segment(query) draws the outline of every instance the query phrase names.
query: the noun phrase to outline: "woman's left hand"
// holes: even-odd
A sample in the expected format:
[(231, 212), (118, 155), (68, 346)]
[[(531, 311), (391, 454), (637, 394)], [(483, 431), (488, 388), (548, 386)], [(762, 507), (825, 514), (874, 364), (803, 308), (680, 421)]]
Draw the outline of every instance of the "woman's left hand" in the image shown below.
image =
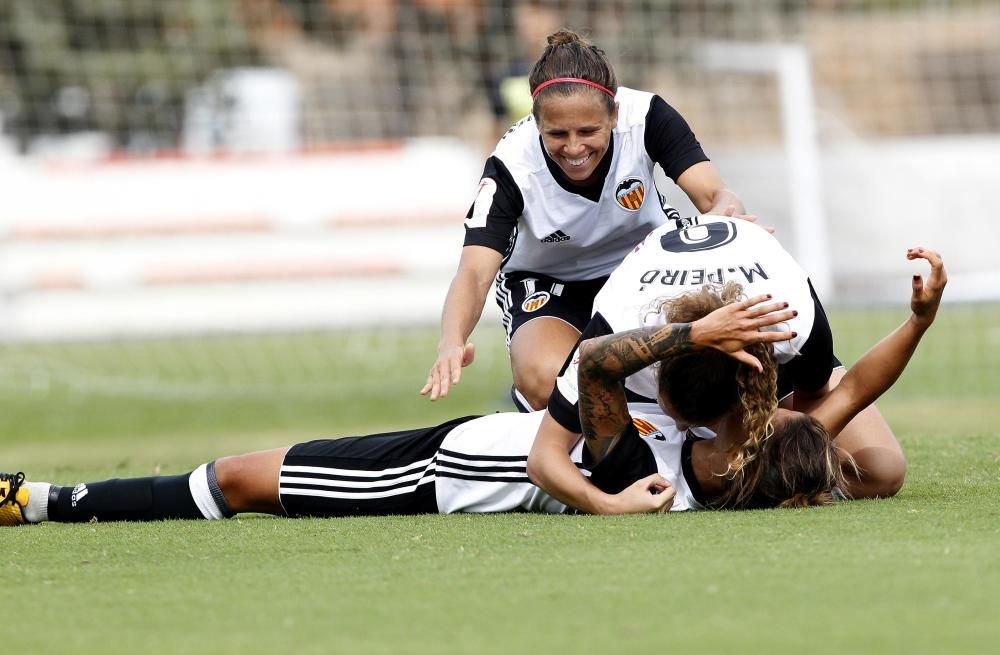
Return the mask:
[(789, 321), (797, 315), (797, 311), (788, 308), (788, 302), (769, 302), (771, 298), (770, 294), (762, 294), (741, 302), (733, 303), (720, 308), (691, 324), (690, 339), (697, 345), (715, 348), (760, 371), (764, 370), (761, 361), (743, 349), (753, 343), (771, 343), (790, 340), (797, 334), (790, 331), (761, 331), (762, 328)]
[(947, 276), (941, 256), (935, 251), (920, 247), (908, 249), (906, 256), (908, 260), (923, 259), (928, 261), (931, 267), (931, 271), (926, 283), (920, 274), (914, 274), (912, 280), (911, 309), (916, 320), (926, 329), (934, 320), (947, 282)]

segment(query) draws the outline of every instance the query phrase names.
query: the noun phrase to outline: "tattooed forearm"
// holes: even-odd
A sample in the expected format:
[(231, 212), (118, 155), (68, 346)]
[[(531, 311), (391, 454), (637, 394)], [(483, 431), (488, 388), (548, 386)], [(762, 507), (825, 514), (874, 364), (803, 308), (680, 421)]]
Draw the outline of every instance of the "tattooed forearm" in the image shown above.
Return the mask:
[(694, 346), (690, 339), (690, 323), (682, 323), (652, 328), (643, 328), (583, 341), (579, 348), (578, 384), (579, 388), (579, 407), (583, 434), (593, 455), (599, 459), (612, 447), (615, 441), (626, 429), (630, 420), (625, 397), (623, 381), (630, 375), (653, 363), (675, 355), (690, 351)]
[(586, 340), (579, 347), (579, 380), (619, 381), (655, 362), (690, 351), (695, 347), (690, 339), (691, 323), (678, 323), (654, 328), (642, 328)]

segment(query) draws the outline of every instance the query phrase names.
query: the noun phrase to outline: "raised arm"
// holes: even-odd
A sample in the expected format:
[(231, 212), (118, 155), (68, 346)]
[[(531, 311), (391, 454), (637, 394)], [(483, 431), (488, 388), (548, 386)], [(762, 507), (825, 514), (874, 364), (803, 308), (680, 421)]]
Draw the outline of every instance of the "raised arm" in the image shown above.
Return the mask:
[(912, 279), (911, 316), (901, 325), (870, 349), (849, 370), (837, 386), (809, 413), (824, 425), (831, 437), (836, 437), (852, 418), (873, 402), (895, 382), (905, 368), (923, 335), (934, 321), (947, 280), (947, 275), (940, 254), (924, 248), (912, 248), (907, 251), (907, 260), (926, 259), (932, 268), (926, 284), (921, 275), (915, 274)]

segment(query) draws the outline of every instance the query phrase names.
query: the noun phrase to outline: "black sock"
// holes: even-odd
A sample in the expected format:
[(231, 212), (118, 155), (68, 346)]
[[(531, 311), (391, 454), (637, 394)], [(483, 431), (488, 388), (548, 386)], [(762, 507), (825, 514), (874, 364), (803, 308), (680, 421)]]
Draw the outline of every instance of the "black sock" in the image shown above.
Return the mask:
[(110, 480), (81, 484), (74, 487), (53, 487), (50, 493), (48, 513), (50, 521), (65, 522), (85, 522), (95, 519), (99, 521), (146, 521), (168, 519), (198, 519), (205, 518), (193, 499), (189, 484), (190, 473), (182, 475)]

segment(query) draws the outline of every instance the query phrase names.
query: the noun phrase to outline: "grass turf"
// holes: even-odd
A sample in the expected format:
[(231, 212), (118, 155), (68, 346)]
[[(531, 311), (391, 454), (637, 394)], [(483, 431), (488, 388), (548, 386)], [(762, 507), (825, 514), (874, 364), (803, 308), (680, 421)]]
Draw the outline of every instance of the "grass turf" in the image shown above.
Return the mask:
[[(906, 374), (880, 406), (904, 444), (911, 467), (904, 491), (892, 500), (851, 502), (824, 509), (618, 517), (508, 515), (399, 517), (293, 521), (254, 516), (229, 521), (35, 526), (1, 532), (3, 578), (11, 598), (5, 644), (11, 652), (133, 653), (216, 652), (376, 653), (633, 652), (643, 649), (715, 652), (730, 650), (785, 652), (983, 652), (1000, 637), (994, 602), (1000, 587), (1000, 475), (997, 353), (988, 317), (972, 339), (961, 307), (942, 316)], [(184, 471), (212, 457), (325, 435), (429, 424), (450, 416), (501, 408), (506, 374), (502, 355), (482, 358), (454, 397), (432, 406), (415, 395), (435, 335), (430, 332), (391, 346), (400, 365), (383, 371), (373, 387), (339, 338), (286, 339), (292, 354), (312, 347), (325, 355), (308, 370), (315, 381), (350, 378), (355, 394), (324, 394), (335, 387), (272, 384), (266, 393), (242, 393), (248, 382), (223, 366), (197, 373), (213, 392), (185, 397), (182, 365), (175, 385), (159, 382), (150, 389), (74, 382), (65, 372), (87, 370), (83, 380), (150, 379), (143, 366), (161, 369), (176, 356), (158, 353), (156, 344), (128, 345), (94, 356), (94, 345), (31, 353), (45, 362), (45, 389), (9, 384), (3, 393), (2, 463), (59, 482)], [(833, 315), (841, 358), (849, 362), (902, 316), (897, 312)], [(7, 350), (2, 357), (7, 370), (22, 371), (13, 365), (24, 353)], [(262, 342), (251, 340), (238, 347), (258, 352)], [(958, 347), (950, 345), (959, 326), (966, 328)], [(214, 345), (199, 344), (198, 351), (212, 355)]]

